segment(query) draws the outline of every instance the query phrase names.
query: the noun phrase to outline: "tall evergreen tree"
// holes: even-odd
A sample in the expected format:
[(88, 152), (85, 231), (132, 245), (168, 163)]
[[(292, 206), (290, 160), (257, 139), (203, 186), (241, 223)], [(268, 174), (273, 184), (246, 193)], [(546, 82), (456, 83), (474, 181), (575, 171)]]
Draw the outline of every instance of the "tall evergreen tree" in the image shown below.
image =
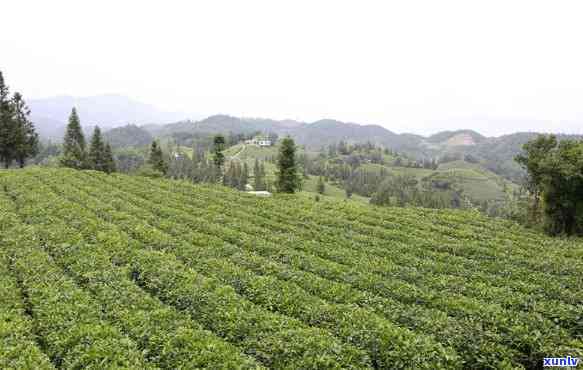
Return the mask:
[(195, 142), (193, 143), (192, 152), (192, 161), (194, 164), (198, 164), (204, 162), (206, 158), (205, 157), (205, 152), (203, 147)]
[(325, 184), (321, 175), (320, 177), (319, 175), (318, 179), (317, 188), (317, 192), (320, 194), (324, 194), (325, 190)]
[(109, 174), (110, 173), (116, 172), (117, 170), (110, 143), (108, 141), (105, 145), (104, 152), (105, 172)]
[(290, 137), (286, 137), (281, 142), (277, 162), (278, 171), (277, 172), (276, 187), (278, 192), (293, 193), (301, 188), (301, 179), (299, 174), (295, 156), (296, 148), (294, 141)]
[(245, 162), (242, 167), (241, 172), (239, 183), (239, 190), (246, 190), (245, 188), (248, 183), (249, 173), (249, 169), (247, 163)]
[(24, 167), (26, 160), (38, 153), (38, 136), (35, 131), (34, 124), (29, 120), (30, 111), (25, 102), (21, 94), (16, 92), (11, 99), (9, 92), (9, 88), (5, 83), (1, 70), (0, 73), (0, 160), (7, 169), (15, 159), (20, 167)]
[(12, 107), (9, 95), (9, 88), (5, 83), (1, 70), (0, 73), (0, 160), (7, 169), (13, 161), (13, 155), (14, 129)]
[(241, 173), (242, 171), (241, 166), (238, 161), (231, 161), (227, 167), (224, 174), (223, 179), (223, 185), (239, 189), (240, 187)]
[(79, 118), (77, 114), (76, 108), (73, 108), (69, 118), (68, 126), (67, 126), (63, 144), (63, 156), (60, 163), (64, 166), (78, 169), (82, 169), (87, 166), (86, 151), (86, 144)]
[(213, 160), (215, 164), (216, 167), (220, 169), (224, 164), (225, 160), (224, 153), (223, 155), (223, 151), (225, 148), (225, 139), (223, 135), (217, 135), (214, 137), (213, 144)]
[(105, 155), (105, 146), (103, 142), (100, 127), (96, 126), (90, 142), (90, 145), (88, 155), (88, 167), (93, 170), (107, 172), (107, 167)]
[(256, 158), (255, 160), (253, 172), (254, 180), (254, 190), (259, 191), (265, 190), (265, 179), (264, 172), (262, 168), (258, 159)]
[(345, 194), (347, 199), (350, 199), (352, 197), (353, 191), (352, 186), (347, 184), (345, 190)]
[(29, 120), (30, 110), (26, 104), (20, 93), (15, 93), (12, 100), (13, 107), (14, 131), (15, 142), (14, 145), (14, 157), (20, 168), (24, 167), (27, 159), (36, 155), (39, 151), (39, 140), (38, 135), (35, 130), (34, 124)]
[(148, 162), (154, 169), (160, 172), (165, 175), (168, 169), (166, 163), (164, 159), (163, 153), (161, 148), (156, 141), (153, 141), (151, 145), (150, 153), (149, 157)]
[(266, 175), (265, 165), (264, 162), (261, 162), (260, 165), (260, 172), (262, 188), (261, 190), (267, 190), (269, 191), (270, 184), (268, 182)]

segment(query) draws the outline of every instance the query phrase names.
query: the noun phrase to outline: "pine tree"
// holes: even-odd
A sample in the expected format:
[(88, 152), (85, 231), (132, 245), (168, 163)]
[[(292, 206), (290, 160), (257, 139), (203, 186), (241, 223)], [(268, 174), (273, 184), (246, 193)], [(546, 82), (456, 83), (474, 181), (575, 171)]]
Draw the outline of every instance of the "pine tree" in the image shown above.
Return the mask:
[(156, 158), (158, 151), (157, 141), (152, 141), (150, 148), (150, 152), (149, 154), (148, 161), (147, 162), (153, 166), (155, 166), (157, 158)]
[(192, 152), (192, 161), (194, 164), (198, 164), (204, 162), (206, 158), (205, 157), (205, 153), (203, 148), (195, 142), (193, 143)]
[(153, 169), (158, 171), (165, 175), (168, 169), (163, 157), (163, 153), (161, 148), (156, 141), (153, 141), (151, 147), (150, 154), (148, 162), (153, 168)]
[(63, 143), (63, 156), (61, 159), (61, 163), (63, 166), (78, 169), (82, 169), (86, 167), (87, 163), (85, 150), (86, 146), (84, 135), (81, 126), (80, 121), (75, 108), (73, 108), (70, 116)]
[(347, 199), (350, 199), (352, 197), (353, 191), (352, 187), (351, 185), (347, 185), (345, 189), (345, 194)]
[(262, 190), (269, 190), (268, 183), (266, 176), (265, 164), (262, 161), (260, 164), (260, 173), (262, 188)]
[(30, 111), (25, 102), (21, 94), (17, 92), (10, 99), (9, 92), (9, 88), (5, 83), (1, 70), (0, 73), (0, 160), (7, 169), (15, 159), (20, 167), (24, 167), (26, 160), (34, 155), (38, 154), (39, 144), (38, 136), (35, 131), (34, 124), (29, 120)]
[(38, 154), (39, 150), (39, 140), (38, 135), (35, 130), (34, 124), (29, 120), (30, 111), (20, 93), (15, 93), (12, 100), (14, 117), (14, 127), (15, 133), (14, 158), (18, 163), (20, 168), (24, 167), (27, 159)]
[(294, 141), (289, 137), (287, 137), (282, 140), (277, 160), (277, 165), (278, 169), (277, 173), (276, 186), (278, 192), (293, 193), (301, 188), (301, 179), (299, 175), (295, 156), (296, 148)]
[(349, 153), (349, 149), (347, 143), (341, 140), (338, 145), (338, 152), (343, 155), (348, 155)]
[(117, 171), (115, 161), (113, 157), (111, 146), (110, 145), (108, 141), (105, 145), (104, 152), (104, 154), (105, 172), (109, 174)]
[(93, 135), (91, 139), (89, 151), (88, 156), (88, 168), (99, 171), (107, 172), (107, 167), (105, 155), (105, 147), (102, 139), (101, 132), (98, 126), (96, 126)]
[(12, 107), (9, 96), (9, 91), (8, 86), (5, 85), (4, 79), (1, 70), (0, 73), (0, 160), (7, 169), (13, 161), (13, 155), (14, 129)]
[(265, 183), (264, 174), (260, 165), (260, 161), (256, 158), (255, 160), (253, 172), (254, 178), (254, 190), (257, 191), (265, 190)]
[[(225, 186), (229, 186), (229, 187), (233, 186), (233, 182), (234, 164), (231, 164), (231, 165), (225, 168), (224, 174), (222, 178), (222, 185)], [(219, 168), (216, 165), (215, 166), (215, 168)]]
[(246, 190), (246, 186), (248, 183), (249, 173), (249, 169), (247, 163), (244, 163), (242, 167), (239, 183), (239, 190), (243, 191)]
[(225, 158), (223, 152), (225, 148), (225, 140), (224, 136), (220, 135), (216, 135), (214, 138), (213, 143), (213, 155), (214, 153), (213, 159), (215, 166), (220, 169), (224, 164)]
[(317, 192), (320, 194), (324, 194), (325, 190), (325, 184), (321, 175), (320, 177), (319, 175), (318, 179), (317, 188)]

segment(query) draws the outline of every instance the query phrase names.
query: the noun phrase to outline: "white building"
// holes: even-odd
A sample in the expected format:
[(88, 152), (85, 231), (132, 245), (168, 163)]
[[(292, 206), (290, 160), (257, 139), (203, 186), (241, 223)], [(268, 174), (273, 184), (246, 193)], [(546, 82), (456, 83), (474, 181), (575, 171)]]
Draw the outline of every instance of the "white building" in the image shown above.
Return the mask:
[(267, 136), (257, 136), (252, 139), (248, 140), (245, 141), (245, 144), (252, 145), (260, 146), (261, 147), (265, 147), (272, 146), (272, 143)]

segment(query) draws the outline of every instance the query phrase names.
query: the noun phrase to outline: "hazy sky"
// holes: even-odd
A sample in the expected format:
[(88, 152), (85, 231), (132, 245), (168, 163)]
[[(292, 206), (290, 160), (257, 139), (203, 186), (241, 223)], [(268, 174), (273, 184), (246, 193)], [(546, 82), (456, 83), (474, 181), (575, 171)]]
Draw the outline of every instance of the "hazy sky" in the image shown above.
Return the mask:
[(165, 109), (209, 115), (219, 113), (256, 117), (289, 118), (310, 121), (325, 118), (382, 125), (397, 132), (430, 133), (445, 129), (473, 128), (490, 135), (529, 129), (583, 133), (583, 1), (468, 1), (338, 1), (303, 0), (229, 1), (32, 1), (20, 0), (1, 3), (0, 67), (12, 89), (21, 91), (28, 99), (59, 95), (83, 96), (110, 93), (123, 94)]

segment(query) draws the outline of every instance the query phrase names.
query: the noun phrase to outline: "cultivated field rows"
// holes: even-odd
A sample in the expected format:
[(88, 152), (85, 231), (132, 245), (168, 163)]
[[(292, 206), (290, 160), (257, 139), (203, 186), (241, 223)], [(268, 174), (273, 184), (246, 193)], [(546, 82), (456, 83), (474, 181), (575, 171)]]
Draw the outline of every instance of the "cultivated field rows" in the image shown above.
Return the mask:
[(580, 242), (557, 242), (503, 221), (491, 220), (466, 212), (439, 212), (416, 209), (382, 209), (338, 203), (314, 203), (296, 198), (256, 199), (230, 190), (168, 181), (58, 169), (33, 169), (0, 174), (1, 271), (6, 271), (0, 284), (11, 306), (0, 314), (12, 316), (20, 334), (13, 338), (15, 348), (27, 348), (27, 359), (47, 368), (91, 364), (104, 353), (111, 353), (111, 366), (175, 368), (219, 367), (228, 368), (400, 368), (497, 368), (536, 367), (544, 356), (583, 355), (583, 288)]

